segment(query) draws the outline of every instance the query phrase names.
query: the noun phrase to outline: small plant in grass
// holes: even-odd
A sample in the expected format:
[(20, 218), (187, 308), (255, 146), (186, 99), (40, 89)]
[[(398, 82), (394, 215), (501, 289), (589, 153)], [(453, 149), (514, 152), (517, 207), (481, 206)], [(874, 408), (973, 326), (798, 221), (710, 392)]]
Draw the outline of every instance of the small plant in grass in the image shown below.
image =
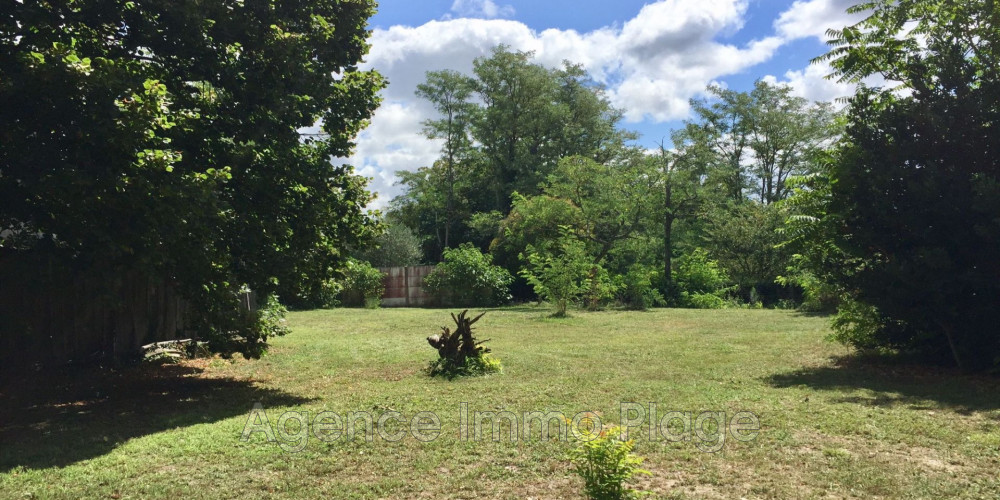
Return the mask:
[(450, 379), (459, 376), (483, 375), (502, 371), (502, 367), (499, 359), (489, 355), (490, 350), (481, 345), (487, 341), (477, 341), (474, 337), (472, 331), (472, 324), (476, 323), (485, 313), (471, 319), (467, 318), (468, 310), (461, 312), (458, 316), (450, 315), (456, 324), (456, 329), (453, 333), (448, 327), (442, 327), (442, 333), (427, 338), (428, 343), (438, 351), (439, 358), (431, 363), (428, 368), (428, 373), (432, 376), (443, 376)]
[[(636, 498), (643, 493), (628, 487), (628, 483), (638, 474), (650, 475), (650, 472), (639, 468), (645, 458), (634, 455), (633, 451), (635, 444), (633, 440), (622, 439), (622, 427), (614, 426), (603, 429), (594, 429), (593, 427), (575, 426), (570, 422), (570, 438), (577, 442), (577, 446), (569, 454), (574, 472), (584, 479), (586, 497), (596, 500), (614, 500)], [(585, 419), (581, 423), (589, 421)]]

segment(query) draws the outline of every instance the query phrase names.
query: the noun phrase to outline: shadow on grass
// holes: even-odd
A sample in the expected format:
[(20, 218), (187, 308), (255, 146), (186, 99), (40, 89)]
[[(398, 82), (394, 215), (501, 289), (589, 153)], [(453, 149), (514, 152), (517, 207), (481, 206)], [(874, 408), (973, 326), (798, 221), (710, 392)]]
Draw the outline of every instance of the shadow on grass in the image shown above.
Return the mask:
[(520, 304), (505, 306), (488, 308), (482, 309), (486, 311), (507, 312), (537, 312), (546, 310), (546, 306), (534, 303), (527, 303), (525, 304)]
[[(919, 410), (949, 409), (965, 415), (1000, 410), (1000, 382), (997, 378), (970, 376), (946, 369), (917, 365), (904, 360), (877, 356), (855, 355), (835, 358), (832, 366), (807, 368), (771, 376), (766, 381), (774, 387), (781, 388), (803, 386), (819, 391), (850, 391), (865, 388), (869, 393), (862, 395), (852, 395), (833, 400), (835, 402), (884, 407), (904, 406)], [(1000, 413), (992, 418), (1000, 420)]]
[(0, 389), (0, 474), (19, 467), (34, 469), (65, 466), (104, 455), (130, 439), (176, 428), (218, 421), (248, 413), (255, 402), (260, 401), (266, 407), (294, 406), (311, 400), (273, 389), (257, 387), (252, 381), (204, 376), (200, 367), (181, 365), (132, 367), (118, 371), (95, 369), (75, 370), (5, 381)]
[(832, 317), (834, 313), (827, 311), (810, 311), (802, 310), (794, 309), (796, 310), (791, 310), (795, 316), (803, 317), (818, 318), (828, 318)]

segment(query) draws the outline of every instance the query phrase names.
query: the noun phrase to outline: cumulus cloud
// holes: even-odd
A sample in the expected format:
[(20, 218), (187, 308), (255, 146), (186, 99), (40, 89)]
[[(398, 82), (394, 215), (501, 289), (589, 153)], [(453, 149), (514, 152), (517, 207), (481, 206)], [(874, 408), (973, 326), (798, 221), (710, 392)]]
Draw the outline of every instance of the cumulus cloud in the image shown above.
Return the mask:
[[(749, 0), (661, 0), (645, 5), (635, 17), (620, 26), (610, 26), (586, 32), (556, 29), (535, 31), (519, 21), (498, 18), (513, 16), (513, 9), (490, 0), (456, 0), (451, 8), (457, 19), (447, 18), (417, 26), (396, 26), (372, 32), (371, 51), (363, 67), (378, 69), (391, 83), (383, 95), (386, 103), (376, 114), (369, 129), (359, 138), (357, 153), (349, 160), (364, 174), (375, 178), (372, 187), (381, 194), (376, 206), (382, 206), (401, 189), (393, 185), (395, 172), (433, 164), (441, 145), (423, 138), (421, 122), (433, 116), (433, 110), (414, 96), (415, 87), (424, 80), (426, 71), (450, 69), (470, 74), (474, 58), (486, 55), (501, 42), (516, 50), (534, 51), (536, 61), (554, 68), (566, 60), (581, 64), (597, 82), (605, 85), (612, 103), (623, 110), (627, 121), (659, 123), (688, 117), (690, 98), (701, 96), (706, 86), (771, 59), (781, 46), (796, 38), (821, 37), (828, 27), (841, 27), (851, 21), (843, 12), (854, 0), (798, 0), (774, 22), (774, 35), (740, 44), (725, 41), (744, 26)], [(819, 99), (849, 94), (839, 85), (822, 79), (823, 68), (809, 68), (784, 74), (784, 80), (809, 97)]]
[[(781, 14), (774, 24), (775, 30), (786, 42), (798, 39), (814, 38), (825, 43), (828, 39), (826, 32), (831, 29), (840, 29), (864, 20), (866, 13), (848, 14), (847, 9), (856, 4), (857, 0), (797, 0), (790, 8)], [(836, 103), (841, 99), (853, 95), (858, 85), (847, 83), (843, 83), (827, 78), (834, 71), (828, 62), (817, 62), (798, 70), (788, 70), (781, 78), (771, 75), (764, 77), (765, 81), (790, 85), (794, 93), (814, 101), (832, 101)], [(884, 85), (886, 81), (877, 77), (866, 79), (865, 83), (870, 86)]]
[(402, 193), (402, 186), (397, 185), (396, 172), (403, 170), (414, 170), (420, 167), (431, 165), (437, 158), (442, 145), (440, 141), (427, 139), (423, 134), (423, 120), (432, 114), (432, 110), (422, 103), (417, 101), (409, 103), (391, 102), (383, 104), (376, 112), (369, 127), (359, 135), (355, 154), (345, 162), (355, 167), (357, 173), (371, 179), (369, 188), (379, 196), (372, 204), (372, 208), (384, 208), (393, 197)]
[(833, 70), (826, 62), (813, 64), (801, 70), (790, 70), (785, 73), (782, 80), (770, 74), (762, 79), (773, 84), (785, 84), (791, 86), (793, 94), (803, 97), (812, 101), (831, 102), (836, 102), (840, 99), (853, 95), (857, 85), (846, 83), (841, 83), (834, 79), (828, 79), (827, 75), (832, 74)]
[(491, 0), (455, 0), (450, 10), (456, 15), (460, 17), (477, 17), (489, 19), (500, 18), (507, 18), (512, 17), (515, 13), (514, 7), (510, 5), (498, 5)]
[(847, 9), (857, 4), (857, 0), (797, 0), (789, 9), (782, 13), (775, 23), (777, 33), (788, 40), (812, 37), (827, 41), (826, 32), (830, 29), (839, 29), (857, 23), (864, 18), (864, 14), (847, 14)]
[(777, 36), (739, 46), (717, 42), (720, 34), (739, 30), (748, 4), (742, 0), (665, 0), (643, 7), (636, 17), (619, 28), (608, 27), (584, 33), (553, 29), (535, 32), (522, 23), (509, 20), (462, 19), (434, 21), (415, 27), (398, 26), (374, 32), (368, 66), (377, 68), (389, 77), (391, 84), (387, 98), (409, 99), (427, 70), (450, 69), (466, 72), (471, 71), (472, 61), (502, 42), (518, 50), (534, 51), (538, 62), (557, 67), (566, 59), (581, 64), (599, 82), (608, 86), (611, 100), (625, 111), (629, 121), (650, 119), (659, 122), (685, 117), (688, 110), (687, 101), (702, 91), (707, 83), (722, 76), (736, 73), (770, 58), (782, 42)]

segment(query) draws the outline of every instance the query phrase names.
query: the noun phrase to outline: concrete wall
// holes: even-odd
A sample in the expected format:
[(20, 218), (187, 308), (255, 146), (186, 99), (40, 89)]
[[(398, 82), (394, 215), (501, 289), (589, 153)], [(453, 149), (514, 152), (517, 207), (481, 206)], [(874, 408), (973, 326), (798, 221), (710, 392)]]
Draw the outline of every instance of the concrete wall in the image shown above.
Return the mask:
[(433, 270), (435, 266), (415, 266), (411, 267), (402, 267), (382, 268), (378, 269), (385, 274), (384, 282), (385, 292), (382, 302), (382, 307), (419, 307), (431, 304), (431, 298), (422, 288), (424, 278)]

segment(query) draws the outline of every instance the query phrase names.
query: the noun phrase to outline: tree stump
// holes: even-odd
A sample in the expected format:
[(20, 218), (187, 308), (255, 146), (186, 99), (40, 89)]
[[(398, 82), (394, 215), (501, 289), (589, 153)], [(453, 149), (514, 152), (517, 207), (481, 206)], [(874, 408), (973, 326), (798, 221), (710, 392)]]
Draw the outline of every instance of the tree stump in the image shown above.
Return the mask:
[(478, 321), (485, 313), (485, 312), (471, 319), (467, 317), (468, 310), (464, 310), (456, 317), (454, 313), (450, 314), (456, 325), (456, 329), (453, 333), (448, 327), (442, 326), (442, 334), (434, 335), (427, 338), (428, 343), (438, 351), (440, 357), (458, 366), (464, 365), (466, 359), (472, 357), (479, 357), (491, 351), (481, 345), (489, 340), (475, 341), (472, 331), (472, 325)]

